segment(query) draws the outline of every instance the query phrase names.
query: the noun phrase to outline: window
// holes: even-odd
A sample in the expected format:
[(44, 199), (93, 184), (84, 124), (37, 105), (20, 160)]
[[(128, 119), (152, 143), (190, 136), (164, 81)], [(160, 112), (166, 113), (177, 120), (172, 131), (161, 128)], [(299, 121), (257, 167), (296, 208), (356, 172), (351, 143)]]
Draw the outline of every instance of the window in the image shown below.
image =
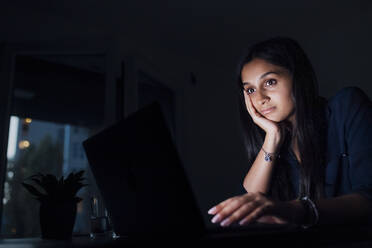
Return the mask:
[[(5, 77), (4, 81), (9, 83), (0, 84), (0, 99), (6, 104), (0, 104), (0, 112), (7, 113), (0, 117), (0, 127), (7, 126), (7, 121), (10, 114), (7, 150), (7, 161), (0, 160), (0, 169), (6, 169), (3, 187), (1, 230), (2, 237), (40, 237), (40, 230), (38, 209), (40, 204), (21, 186), (21, 182), (30, 175), (37, 173), (51, 173), (57, 176), (63, 176), (74, 170), (85, 169), (88, 186), (80, 190), (77, 195), (84, 199), (79, 205), (76, 221), (74, 227), (74, 234), (88, 234), (90, 230), (90, 200), (93, 196), (101, 198), (82, 146), (82, 141), (111, 124), (155, 100), (161, 103), (173, 135), (175, 131), (175, 112), (173, 108), (175, 103), (174, 92), (169, 86), (162, 78), (170, 78), (154, 70), (145, 63), (138, 64), (134, 58), (128, 58), (127, 64), (122, 63), (121, 74), (118, 79), (114, 77), (115, 66), (111, 60), (114, 56), (103, 53), (89, 53), (83, 54), (46, 52), (45, 48), (40, 48), (41, 52), (30, 51), (26, 47), (25, 50), (9, 52), (7, 56), (14, 58), (14, 63), (6, 64), (7, 68), (0, 70), (0, 77), (4, 71), (11, 71)], [(5, 94), (9, 91), (7, 87), (11, 87), (11, 94)], [(105, 68), (109, 69), (107, 77)], [(1, 132), (0, 138), (5, 139)]]
[(93, 55), (82, 58), (80, 55), (75, 58), (71, 55), (68, 60), (66, 56), (48, 55), (39, 56), (27, 55), (17, 55), (15, 64), (13, 88), (13, 97), (11, 103), (11, 115), (9, 126), (6, 175), (4, 182), (3, 210), (1, 227), (3, 237), (39, 237), (41, 232), (39, 222), (39, 203), (25, 190), (21, 184), (26, 178), (36, 173), (53, 174), (59, 177), (64, 176), (73, 171), (84, 169), (86, 181), (89, 185), (78, 192), (78, 196), (83, 198), (78, 207), (74, 230), (74, 234), (88, 234), (90, 230), (90, 198), (99, 194), (82, 145), (83, 141), (103, 127), (105, 102), (105, 75), (98, 69), (93, 69), (83, 63), (93, 61), (95, 65), (100, 58), (103, 66), (103, 59)]
[[(5, 182), (3, 204), (3, 219), (2, 226), (3, 234), (7, 236), (39, 236), (40, 232), (38, 214), (39, 203), (32, 198), (30, 194), (24, 190), (20, 183), (26, 178), (40, 172), (53, 174), (59, 177), (68, 173), (82, 169), (86, 170), (86, 177), (89, 182), (94, 182), (92, 175), (81, 144), (84, 140), (90, 136), (90, 130), (87, 128), (73, 126), (73, 129), (79, 129), (79, 132), (71, 132), (71, 126), (67, 124), (61, 124), (37, 120), (27, 123), (27, 129), (23, 128), (26, 119), (12, 116), (9, 135), (8, 150), (8, 163)], [(95, 194), (95, 190), (90, 187), (85, 187), (78, 193), (84, 200), (79, 203), (76, 220), (74, 228), (74, 233), (79, 234), (85, 234), (89, 232), (89, 218), (90, 211), (89, 198)], [(79, 156), (68, 156), (75, 153)], [(26, 145), (23, 143), (27, 141)]]

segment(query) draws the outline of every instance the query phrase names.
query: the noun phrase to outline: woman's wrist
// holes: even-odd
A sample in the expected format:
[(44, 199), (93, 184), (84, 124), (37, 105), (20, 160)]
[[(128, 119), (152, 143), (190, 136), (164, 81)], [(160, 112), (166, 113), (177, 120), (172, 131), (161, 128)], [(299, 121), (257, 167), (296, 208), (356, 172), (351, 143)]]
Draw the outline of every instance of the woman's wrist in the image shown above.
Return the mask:
[(308, 228), (312, 226), (317, 225), (319, 220), (319, 216), (318, 211), (314, 203), (310, 198), (306, 197), (302, 197), (302, 198), (294, 200), (287, 202), (291, 207), (287, 208), (290, 210), (291, 214), (289, 219), (291, 223), (298, 225), (304, 228)]
[(277, 153), (278, 147), (280, 143), (281, 139), (281, 137), (280, 132), (274, 132), (270, 133), (267, 133), (265, 137), (265, 140), (263, 146), (264, 150), (268, 152), (269, 153), (273, 153), (273, 154)]

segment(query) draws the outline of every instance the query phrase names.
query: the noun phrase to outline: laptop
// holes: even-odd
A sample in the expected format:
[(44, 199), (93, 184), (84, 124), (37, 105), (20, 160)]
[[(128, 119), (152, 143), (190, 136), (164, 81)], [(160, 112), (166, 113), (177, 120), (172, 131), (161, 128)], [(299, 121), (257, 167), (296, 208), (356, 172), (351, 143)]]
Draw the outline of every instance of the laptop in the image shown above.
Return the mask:
[(206, 228), (201, 211), (197, 204), (189, 179), (181, 161), (164, 116), (161, 105), (157, 102), (153, 102), (122, 120), (83, 141), (83, 145), (91, 169), (103, 199), (110, 214), (115, 232), (121, 236), (132, 237), (142, 237), (146, 236), (157, 237), (167, 236), (178, 237), (202, 237), (206, 235), (217, 235), (230, 233), (243, 234), (251, 234), (259, 232), (273, 232), (293, 230), (286, 225), (253, 224), (241, 228), (237, 225), (227, 228), (216, 225), (216, 228)]

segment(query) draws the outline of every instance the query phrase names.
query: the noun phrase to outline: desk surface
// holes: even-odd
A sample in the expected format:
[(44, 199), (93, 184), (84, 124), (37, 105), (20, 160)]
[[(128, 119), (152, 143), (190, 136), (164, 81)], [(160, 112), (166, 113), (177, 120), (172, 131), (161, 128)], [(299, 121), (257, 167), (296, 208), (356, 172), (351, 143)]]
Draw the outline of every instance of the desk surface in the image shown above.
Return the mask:
[(99, 237), (95, 239), (91, 239), (87, 236), (74, 237), (70, 240), (44, 240), (40, 238), (0, 239), (0, 248), (57, 248), (62, 247), (66, 248), (70, 247), (83, 248), (90, 247), (94, 248), (107, 247), (135, 247), (142, 246), (151, 247), (159, 245), (162, 247), (177, 247), (181, 245), (193, 246), (198, 245), (203, 245), (223, 247), (231, 247), (243, 244), (245, 243), (251, 247), (257, 246), (258, 247), (281, 247), (282, 243), (286, 247), (329, 247), (333, 248), (340, 247), (348, 247), (359, 248), (372, 247), (372, 228), (348, 227), (330, 227), (325, 227), (281, 233), (274, 233), (250, 234), (244, 235), (238, 234), (234, 235), (233, 233), (193, 238), (171, 238), (173, 237), (144, 238), (130, 239), (126, 237), (121, 237), (117, 239)]

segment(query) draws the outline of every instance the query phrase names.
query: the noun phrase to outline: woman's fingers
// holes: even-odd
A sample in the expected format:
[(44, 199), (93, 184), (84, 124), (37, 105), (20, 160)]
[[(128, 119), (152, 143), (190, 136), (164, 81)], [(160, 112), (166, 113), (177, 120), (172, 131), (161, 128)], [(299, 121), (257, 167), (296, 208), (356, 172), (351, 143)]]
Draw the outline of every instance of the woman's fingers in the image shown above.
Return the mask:
[(212, 223), (219, 223), (223, 226), (227, 226), (235, 222), (239, 222), (240, 225), (244, 225), (255, 222), (265, 223), (272, 224), (284, 224), (288, 223), (286, 215), (282, 215), (278, 216), (277, 214), (281, 213), (284, 208), (289, 215), (293, 214), (290, 205), (279, 202), (275, 202), (269, 199), (265, 194), (259, 193), (247, 193), (246, 194), (230, 198), (220, 203), (209, 210), (208, 213), (215, 216), (211, 219)]
[(270, 215), (265, 215), (261, 217), (256, 220), (256, 222), (260, 223), (271, 224), (287, 224), (288, 222), (281, 218), (276, 216)]
[(210, 209), (208, 210), (208, 214), (214, 215), (221, 211), (228, 203), (232, 201), (235, 197), (231, 197), (233, 198), (229, 198), (216, 205)]
[(264, 194), (260, 193), (247, 193), (243, 195), (230, 198), (220, 203), (212, 208), (208, 212), (209, 214), (216, 215), (211, 219), (212, 223), (219, 223), (223, 226), (227, 226), (235, 222), (239, 222), (240, 225), (243, 225), (254, 222), (269, 223), (275, 223), (282, 224), (287, 223), (284, 219), (279, 217), (275, 215), (276, 210), (280, 205), (267, 198)]
[(266, 133), (269, 132), (277, 131), (279, 128), (278, 124), (268, 119), (259, 112), (257, 110), (253, 104), (253, 102), (251, 96), (245, 93), (245, 101), (247, 108), (247, 110), (253, 121), (253, 122), (266, 132)]
[[(254, 106), (253, 105), (253, 104), (249, 95), (248, 94), (246, 98), (245, 96), (245, 100), (247, 108), (247, 109), (252, 118), (255, 118), (257, 114), (257, 112)], [(245, 92), (244, 94), (246, 94)]]
[(207, 213), (216, 215), (211, 219), (212, 223), (217, 223), (221, 222), (221, 226), (226, 226), (241, 219), (245, 216), (252, 212), (255, 208), (261, 204), (263, 200), (267, 199), (260, 194), (254, 193), (255, 194), (249, 193), (239, 196), (230, 198), (224, 201), (212, 208)]
[(261, 205), (255, 209), (249, 214), (245, 217), (239, 222), (240, 225), (244, 225), (255, 222), (256, 221), (261, 217), (269, 213), (273, 205), (269, 203), (264, 203), (266, 204)]
[(220, 221), (224, 219), (241, 206), (247, 202), (252, 201), (256, 196), (257, 198), (256, 194), (247, 193), (242, 195), (229, 198), (226, 200), (216, 205), (210, 209), (209, 208), (208, 214), (215, 215), (211, 222), (215, 223)]
[(238, 221), (251, 212), (257, 207), (257, 202), (253, 201), (250, 202), (242, 205), (237, 209), (233, 212), (231, 214), (230, 212), (228, 216), (221, 221), (221, 226), (227, 226), (237, 221)]
[(232, 213), (239, 209), (242, 204), (244, 203), (240, 197), (235, 197), (230, 199), (226, 202), (222, 202), (224, 203), (220, 205), (220, 204), (216, 206), (217, 211), (215, 215), (212, 219), (212, 223), (217, 223), (223, 220)]
[(273, 216), (269, 215), (266, 215), (262, 216), (256, 220), (256, 222), (261, 223), (272, 224), (276, 223), (276, 221)]
[(245, 100), (248, 112), (255, 123), (257, 124), (259, 123), (259, 119), (264, 118), (257, 110), (253, 104), (252, 100), (250, 96), (251, 95), (247, 95), (247, 97), (245, 97)]

